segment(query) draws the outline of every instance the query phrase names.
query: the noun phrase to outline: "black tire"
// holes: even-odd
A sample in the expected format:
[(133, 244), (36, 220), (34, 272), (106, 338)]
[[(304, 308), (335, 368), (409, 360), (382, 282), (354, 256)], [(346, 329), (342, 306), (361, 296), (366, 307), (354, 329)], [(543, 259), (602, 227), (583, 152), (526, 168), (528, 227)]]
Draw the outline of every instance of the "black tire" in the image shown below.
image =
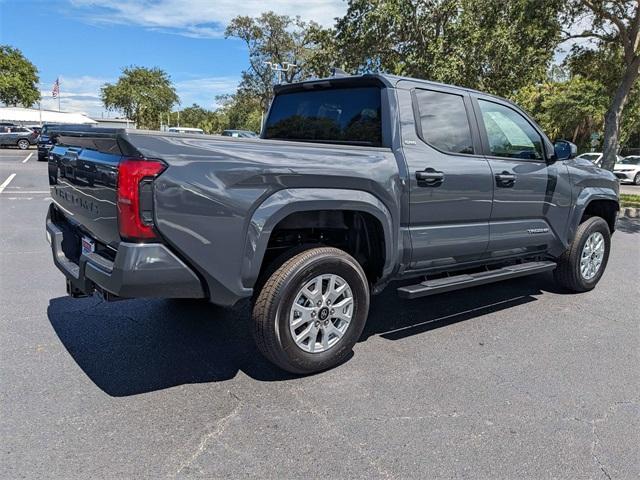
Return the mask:
[[(607, 222), (600, 217), (591, 217), (579, 225), (573, 241), (569, 248), (558, 258), (558, 265), (554, 272), (555, 279), (558, 284), (574, 292), (585, 292), (591, 290), (595, 287), (605, 271), (610, 251), (610, 240), (611, 236)], [(584, 278), (580, 270), (580, 263), (582, 251), (587, 240), (594, 232), (600, 232), (604, 238), (605, 247), (601, 265), (593, 278), (589, 279)]]
[[(326, 370), (339, 364), (347, 358), (362, 332), (367, 318), (369, 305), (369, 291), (367, 279), (361, 267), (355, 259), (342, 250), (330, 247), (318, 247), (301, 252), (286, 261), (271, 274), (260, 290), (254, 304), (252, 313), (254, 338), (260, 352), (269, 360), (284, 370), (297, 374), (308, 374)], [(289, 313), (299, 291), (305, 285), (321, 274), (332, 274), (339, 275), (349, 284), (353, 297), (353, 312), (351, 320), (342, 337), (332, 346), (320, 353), (310, 353), (305, 351), (296, 344), (289, 327)]]
[(633, 183), (636, 185), (640, 185), (640, 172), (639, 172), (635, 175)]
[(30, 143), (28, 140), (24, 139), (19, 139), (16, 144), (19, 149), (22, 150), (26, 150), (29, 148), (30, 144)]

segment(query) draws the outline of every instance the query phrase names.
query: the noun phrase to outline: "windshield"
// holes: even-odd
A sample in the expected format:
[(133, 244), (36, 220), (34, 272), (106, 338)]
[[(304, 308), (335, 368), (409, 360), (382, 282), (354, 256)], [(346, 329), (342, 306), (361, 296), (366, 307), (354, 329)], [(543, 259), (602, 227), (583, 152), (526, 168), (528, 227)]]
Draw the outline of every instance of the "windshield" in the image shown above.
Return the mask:
[(600, 156), (600, 154), (584, 154), (580, 155), (580, 159), (581, 158), (592, 161), (597, 160)]
[(355, 88), (338, 88), (280, 94), (275, 97), (265, 127), (264, 137), (268, 139), (276, 139), (378, 146), (382, 145), (381, 122), (381, 108), (380, 89), (376, 87), (359, 87)]
[(619, 164), (634, 165), (640, 165), (640, 156), (629, 156), (618, 161)]

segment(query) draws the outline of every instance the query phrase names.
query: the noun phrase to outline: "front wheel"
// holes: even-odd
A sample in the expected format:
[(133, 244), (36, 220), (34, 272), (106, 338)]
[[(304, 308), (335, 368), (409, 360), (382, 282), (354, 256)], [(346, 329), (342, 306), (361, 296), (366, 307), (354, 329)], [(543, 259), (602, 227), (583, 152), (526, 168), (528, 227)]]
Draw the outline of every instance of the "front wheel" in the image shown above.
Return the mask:
[(594, 288), (602, 276), (606, 267), (610, 251), (610, 233), (608, 225), (605, 220), (599, 217), (591, 217), (579, 225), (574, 239), (568, 250), (558, 259), (558, 265), (554, 272), (555, 279), (562, 286), (575, 292), (585, 292)]
[(17, 145), (19, 149), (24, 150), (28, 149), (30, 145), (29, 141), (25, 139), (20, 139), (19, 141), (18, 139)]
[(640, 185), (640, 172), (639, 172), (635, 175), (633, 183), (636, 185)]
[(255, 302), (253, 310), (254, 337), (258, 348), (265, 357), (283, 369), (296, 374), (308, 374), (332, 368), (345, 360), (362, 333), (367, 317), (369, 305), (369, 291), (367, 279), (361, 267), (355, 259), (342, 250), (330, 247), (321, 247), (307, 250), (294, 256), (281, 265), (265, 282)]

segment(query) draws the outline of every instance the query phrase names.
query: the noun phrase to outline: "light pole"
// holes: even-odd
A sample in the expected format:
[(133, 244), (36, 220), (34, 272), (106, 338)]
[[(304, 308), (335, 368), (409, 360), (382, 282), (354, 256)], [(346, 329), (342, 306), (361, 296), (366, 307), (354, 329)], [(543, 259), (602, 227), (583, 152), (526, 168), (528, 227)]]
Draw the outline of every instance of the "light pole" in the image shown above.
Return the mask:
[(264, 64), (268, 66), (271, 71), (275, 71), (277, 73), (278, 83), (279, 85), (282, 81), (282, 72), (287, 72), (294, 69), (299, 67), (295, 64), (287, 62), (283, 62), (282, 64), (278, 63), (270, 62), (264, 62)]
[[(277, 74), (277, 84), (282, 84), (282, 72), (287, 72), (294, 69), (299, 67), (295, 64), (288, 62), (278, 63), (268, 61), (263, 64), (267, 65), (272, 72), (275, 71)], [(261, 131), (264, 125), (264, 112), (261, 112)]]

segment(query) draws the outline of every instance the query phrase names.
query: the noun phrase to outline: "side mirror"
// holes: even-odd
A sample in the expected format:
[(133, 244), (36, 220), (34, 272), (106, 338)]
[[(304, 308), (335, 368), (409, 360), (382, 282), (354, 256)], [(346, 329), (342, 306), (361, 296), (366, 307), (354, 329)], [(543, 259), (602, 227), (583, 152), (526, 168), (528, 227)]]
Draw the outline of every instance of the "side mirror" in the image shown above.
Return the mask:
[(577, 146), (571, 142), (564, 140), (559, 140), (554, 143), (555, 160), (565, 160), (577, 157)]

